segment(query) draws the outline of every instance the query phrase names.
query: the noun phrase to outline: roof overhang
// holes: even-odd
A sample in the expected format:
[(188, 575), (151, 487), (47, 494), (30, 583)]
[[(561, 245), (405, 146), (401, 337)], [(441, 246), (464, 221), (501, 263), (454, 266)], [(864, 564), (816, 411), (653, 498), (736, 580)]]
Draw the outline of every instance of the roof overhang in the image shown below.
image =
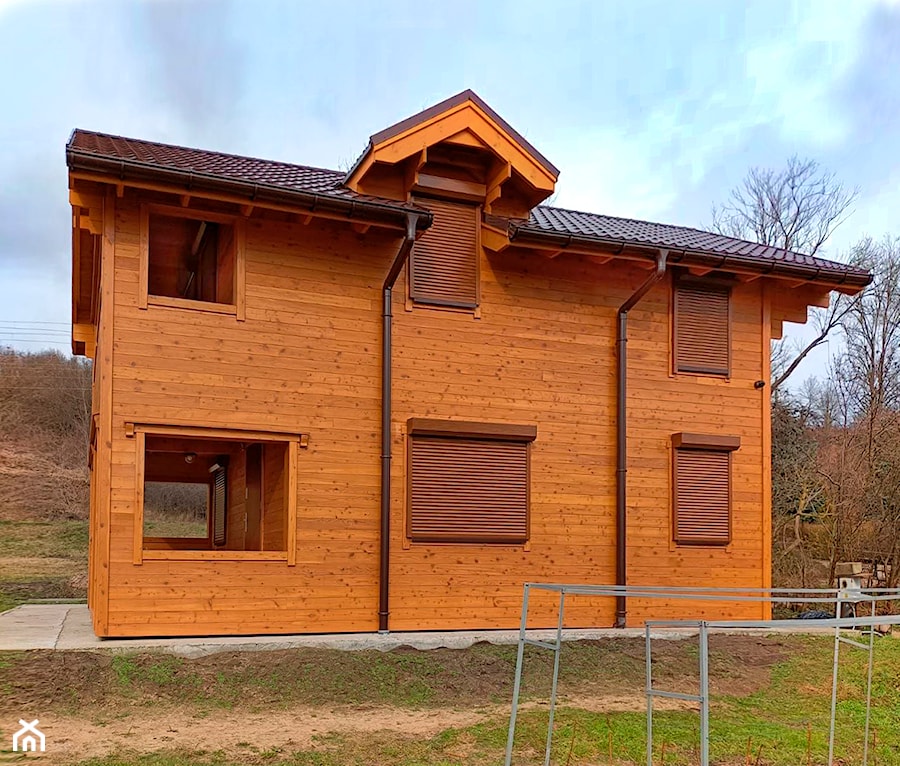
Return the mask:
[[(750, 257), (703, 250), (666, 247), (669, 263), (685, 266), (703, 273), (722, 271), (753, 276), (769, 276), (791, 281), (797, 284), (817, 284), (847, 294), (856, 294), (872, 282), (873, 276), (867, 273)], [(645, 260), (649, 263), (662, 246), (631, 240), (606, 238), (542, 231), (510, 221), (504, 238), (502, 230), (496, 225), (490, 226), (490, 236), (482, 240), (494, 251), (513, 244), (539, 249), (545, 249), (557, 255), (565, 252), (603, 255), (604, 260), (616, 257)]]
[(130, 186), (239, 204), (291, 211), (305, 211), (316, 216), (336, 218), (343, 220), (358, 220), (405, 230), (409, 213), (415, 213), (419, 216), (418, 227), (424, 229), (431, 224), (431, 215), (423, 209), (397, 202), (369, 198), (359, 195), (340, 196), (287, 188), (164, 166), (133, 160), (119, 159), (80, 150), (69, 146), (66, 153), (71, 182), (79, 179), (114, 185), (120, 189)]
[(404, 161), (426, 157), (429, 148), (439, 144), (445, 144), (481, 149), (493, 155), (499, 170), (494, 181), (497, 187), (515, 177), (519, 183), (524, 183), (529, 189), (529, 196), (539, 201), (553, 193), (559, 170), (471, 90), (467, 90), (371, 136), (368, 146), (344, 178), (344, 185), (355, 192), (364, 188), (366, 176), (378, 166), (396, 166)]

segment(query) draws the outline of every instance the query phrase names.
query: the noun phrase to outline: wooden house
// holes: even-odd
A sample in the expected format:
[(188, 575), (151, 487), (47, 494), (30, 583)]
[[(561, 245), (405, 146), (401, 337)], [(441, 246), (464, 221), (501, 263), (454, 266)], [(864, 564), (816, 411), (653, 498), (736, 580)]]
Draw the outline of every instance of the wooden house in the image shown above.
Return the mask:
[[(66, 148), (73, 227), (73, 352), (94, 359), (89, 604), (99, 636), (196, 635), (510, 628), (518, 623), (523, 581), (765, 587), (771, 583), (769, 349), (785, 321), (805, 321), (809, 305), (825, 305), (832, 290), (854, 293), (869, 283), (869, 274), (841, 264), (691, 229), (542, 206), (556, 187), (558, 169), (473, 93), (466, 91), (372, 136), (360, 159), (345, 173), (75, 130)], [(649, 615), (764, 617), (761, 605), (575, 599), (567, 606), (566, 625), (637, 625)], [(150, 496), (171, 485), (196, 491), (201, 523), (161, 533), (151, 517)], [(555, 621), (555, 603), (532, 603), (534, 626)]]

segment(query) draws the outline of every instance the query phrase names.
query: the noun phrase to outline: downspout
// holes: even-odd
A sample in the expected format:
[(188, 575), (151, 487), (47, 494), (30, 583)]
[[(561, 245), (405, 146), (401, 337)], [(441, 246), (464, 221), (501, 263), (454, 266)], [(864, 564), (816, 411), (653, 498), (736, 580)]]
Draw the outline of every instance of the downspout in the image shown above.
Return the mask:
[[(626, 553), (627, 533), (626, 485), (627, 471), (627, 314), (666, 273), (668, 250), (660, 249), (657, 256), (656, 269), (620, 307), (617, 314), (616, 348), (617, 352), (616, 437), (616, 586), (622, 588), (627, 585), (627, 568)], [(616, 595), (615, 628), (624, 628), (626, 624), (627, 609), (625, 594)]]
[(379, 567), (379, 632), (388, 632), (389, 600), (391, 463), (392, 456), (391, 437), (392, 405), (391, 393), (392, 371), (392, 289), (410, 253), (415, 240), (419, 215), (411, 213), (407, 217), (407, 229), (404, 239), (387, 275), (383, 287), (382, 335), (382, 357), (381, 376), (382, 380), (381, 459), (380, 553)]

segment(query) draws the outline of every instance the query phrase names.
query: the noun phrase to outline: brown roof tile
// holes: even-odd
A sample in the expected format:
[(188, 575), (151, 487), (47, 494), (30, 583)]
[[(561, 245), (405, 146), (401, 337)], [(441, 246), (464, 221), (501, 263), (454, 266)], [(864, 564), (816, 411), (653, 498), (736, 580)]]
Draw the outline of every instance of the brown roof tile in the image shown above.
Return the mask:
[[(341, 185), (346, 174), (337, 171), (146, 141), (75, 129), (66, 149), (72, 154), (118, 161), (151, 169), (187, 172), (213, 179), (223, 179), (288, 191), (371, 203), (401, 211), (418, 208), (411, 204), (357, 194)], [(794, 265), (806, 270), (815, 269), (840, 281), (846, 278), (855, 283), (865, 284), (869, 278), (868, 272), (849, 265), (689, 228), (538, 205), (532, 212), (528, 221), (506, 221), (513, 237), (530, 234), (569, 236), (607, 242), (658, 247), (713, 255), (734, 256), (750, 263)]]
[(66, 148), (79, 154), (118, 160), (151, 168), (175, 170), (203, 176), (225, 179), (290, 191), (324, 195), (339, 198), (369, 201), (403, 210), (416, 207), (401, 202), (358, 194), (342, 186), (344, 173), (337, 171), (160, 143), (76, 129)]
[(585, 238), (720, 255), (732, 255), (755, 261), (780, 263), (820, 269), (829, 272), (839, 272), (863, 277), (869, 275), (866, 271), (850, 265), (691, 228), (545, 206), (538, 206), (532, 211), (528, 222), (512, 222), (513, 231), (528, 231), (577, 236)]

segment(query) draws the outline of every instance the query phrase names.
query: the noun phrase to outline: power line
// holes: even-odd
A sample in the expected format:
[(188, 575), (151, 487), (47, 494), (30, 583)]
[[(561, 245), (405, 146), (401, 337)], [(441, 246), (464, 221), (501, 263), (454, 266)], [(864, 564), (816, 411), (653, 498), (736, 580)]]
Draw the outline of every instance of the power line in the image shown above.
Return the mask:
[(7, 335), (25, 336), (31, 338), (67, 338), (69, 334), (67, 333), (52, 333), (32, 331), (22, 330), (4, 330), (0, 327), (0, 337)]
[(39, 325), (66, 326), (72, 324), (69, 322), (62, 322), (38, 320), (28, 320), (6, 319), (0, 319), (0, 323), (5, 324)]

